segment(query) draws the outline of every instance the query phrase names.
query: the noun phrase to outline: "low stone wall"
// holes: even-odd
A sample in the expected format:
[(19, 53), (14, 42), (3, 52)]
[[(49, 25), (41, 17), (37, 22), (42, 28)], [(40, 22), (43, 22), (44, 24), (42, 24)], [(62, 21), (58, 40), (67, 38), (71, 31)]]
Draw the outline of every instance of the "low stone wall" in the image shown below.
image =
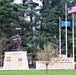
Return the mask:
[(14, 52), (5, 52), (4, 64), (3, 69), (4, 70), (24, 70), (29, 69), (28, 65), (27, 52), (22, 51), (18, 52), (16, 51)]
[[(48, 69), (74, 69), (74, 62), (73, 58), (52, 58), (50, 62), (49, 61)], [(45, 61), (36, 61), (36, 69), (46, 69)]]

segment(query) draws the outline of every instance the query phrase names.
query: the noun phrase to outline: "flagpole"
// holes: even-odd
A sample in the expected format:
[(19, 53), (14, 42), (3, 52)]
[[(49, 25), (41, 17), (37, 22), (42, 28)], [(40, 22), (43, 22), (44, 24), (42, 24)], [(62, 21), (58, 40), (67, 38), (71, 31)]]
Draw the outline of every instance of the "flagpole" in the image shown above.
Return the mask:
[(72, 41), (73, 45), (72, 43), (73, 51), (73, 60), (74, 58), (74, 13), (72, 13)]
[(65, 20), (66, 24), (65, 29), (65, 39), (66, 37), (65, 41), (65, 43), (66, 55), (67, 58), (67, 2), (65, 5)]
[(61, 17), (59, 17), (59, 55), (61, 55)]

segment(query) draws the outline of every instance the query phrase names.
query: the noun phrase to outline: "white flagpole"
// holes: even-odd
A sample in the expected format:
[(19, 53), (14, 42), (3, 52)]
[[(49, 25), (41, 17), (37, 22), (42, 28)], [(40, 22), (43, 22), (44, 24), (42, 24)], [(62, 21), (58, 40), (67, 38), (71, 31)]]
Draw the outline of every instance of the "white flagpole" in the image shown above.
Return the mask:
[(65, 20), (66, 24), (65, 29), (65, 39), (66, 37), (65, 42), (66, 54), (66, 58), (67, 56), (67, 2), (65, 5)]
[(59, 55), (61, 55), (61, 18), (59, 16)]
[(72, 15), (72, 41), (73, 53), (73, 60), (74, 58), (74, 12)]

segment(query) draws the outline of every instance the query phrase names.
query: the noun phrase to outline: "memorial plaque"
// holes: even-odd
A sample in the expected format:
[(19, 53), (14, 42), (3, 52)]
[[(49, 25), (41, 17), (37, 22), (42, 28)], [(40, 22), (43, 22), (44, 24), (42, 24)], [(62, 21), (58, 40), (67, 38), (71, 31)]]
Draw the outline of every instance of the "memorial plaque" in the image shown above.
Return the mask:
[(22, 62), (22, 58), (18, 58), (18, 61), (21, 62)]
[(6, 60), (8, 62), (12, 61), (11, 60), (11, 57), (7, 57)]

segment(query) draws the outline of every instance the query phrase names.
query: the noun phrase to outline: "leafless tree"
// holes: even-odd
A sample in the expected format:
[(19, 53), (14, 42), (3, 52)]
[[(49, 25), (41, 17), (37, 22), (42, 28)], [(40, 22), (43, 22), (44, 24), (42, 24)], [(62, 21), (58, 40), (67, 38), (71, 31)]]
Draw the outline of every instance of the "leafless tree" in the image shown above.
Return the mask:
[(48, 75), (48, 65), (50, 64), (51, 60), (52, 57), (56, 57), (58, 54), (58, 52), (57, 47), (54, 47), (53, 44), (49, 43), (48, 45), (44, 45), (44, 49), (39, 51), (38, 53), (37, 51), (37, 56), (38, 60), (42, 61), (42, 64), (43, 62), (46, 66), (46, 75)]

